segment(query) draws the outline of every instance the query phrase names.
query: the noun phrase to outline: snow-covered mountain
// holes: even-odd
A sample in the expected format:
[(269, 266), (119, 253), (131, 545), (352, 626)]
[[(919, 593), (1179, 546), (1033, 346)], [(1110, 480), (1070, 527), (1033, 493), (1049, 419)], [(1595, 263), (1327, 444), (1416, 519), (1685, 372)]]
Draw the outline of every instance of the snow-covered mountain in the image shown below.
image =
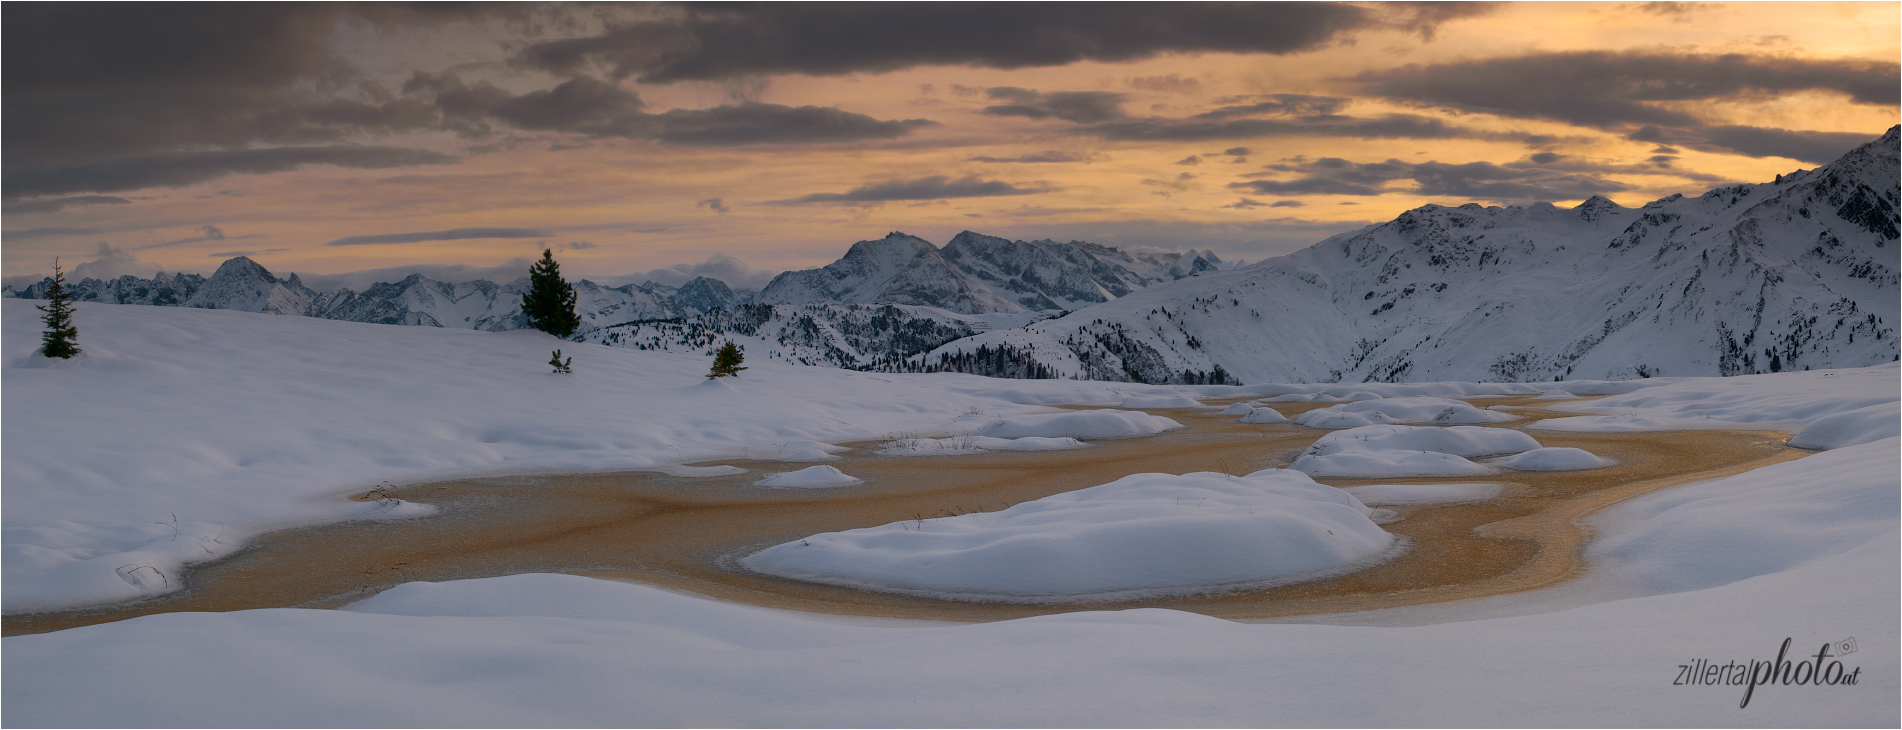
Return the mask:
[(1898, 360), (1898, 129), (1821, 168), (1780, 176), (1771, 184), (1723, 186), (1691, 199), (1678, 194), (1631, 209), (1597, 196), (1568, 211), (1543, 203), (1527, 207), (1423, 206), (1384, 224), (1330, 238), (1304, 250), (1235, 271), (1220, 271), (1159, 285), (1018, 330), (994, 331), (951, 343), (919, 361), (988, 348), (1046, 366), (1061, 376), (1157, 382), (1209, 379), (1219, 366), (1224, 378), (1252, 382), (1619, 379), (1664, 375), (1726, 375), (1869, 365)]
[(696, 316), (620, 324), (587, 331), (578, 336), (583, 341), (636, 349), (709, 354), (728, 340), (740, 345), (748, 356), (804, 364), (863, 370), (904, 370), (904, 358), (929, 351), (953, 340), (996, 329), (1020, 326), (1036, 318), (1036, 314), (969, 315), (910, 305), (813, 303), (799, 304), (752, 304), (709, 310)]
[(1151, 285), (1219, 268), (1223, 263), (1212, 252), (1160, 253), (1129, 253), (1087, 242), (1013, 241), (964, 230), (941, 249), (923, 239), (896, 231), (881, 239), (856, 242), (841, 259), (818, 269), (783, 272), (762, 290), (757, 301), (770, 304), (798, 304), (821, 302), (858, 304), (887, 303), (932, 307), (965, 314), (1006, 313), (1066, 310), (1112, 300)]

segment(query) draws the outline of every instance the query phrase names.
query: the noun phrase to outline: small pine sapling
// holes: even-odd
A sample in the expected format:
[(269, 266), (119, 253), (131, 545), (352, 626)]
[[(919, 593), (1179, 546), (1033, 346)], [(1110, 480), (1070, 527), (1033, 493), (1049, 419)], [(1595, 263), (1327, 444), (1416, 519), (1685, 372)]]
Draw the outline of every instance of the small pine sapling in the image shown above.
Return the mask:
[(549, 363), (552, 367), (554, 373), (560, 373), (564, 374), (571, 373), (570, 365), (572, 361), (572, 356), (564, 360), (560, 350), (555, 349)]
[(713, 365), (708, 377), (709, 379), (730, 376), (737, 377), (740, 371), (748, 369), (740, 365), (743, 361), (743, 354), (740, 348), (730, 340), (717, 351)]
[(45, 290), (47, 305), (35, 307), (44, 314), (42, 320), (45, 327), (42, 337), (43, 344), (42, 353), (49, 358), (70, 358), (82, 352), (75, 343), (77, 332), (72, 320), (73, 311), (70, 302), (70, 294), (65, 287), (63, 271), (56, 257), (52, 282)]

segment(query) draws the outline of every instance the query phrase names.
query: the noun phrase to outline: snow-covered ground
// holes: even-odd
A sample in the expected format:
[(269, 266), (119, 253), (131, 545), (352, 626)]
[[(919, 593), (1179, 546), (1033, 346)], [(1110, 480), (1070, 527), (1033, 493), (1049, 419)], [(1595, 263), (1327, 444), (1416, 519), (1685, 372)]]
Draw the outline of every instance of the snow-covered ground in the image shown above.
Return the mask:
[[(288, 609), (155, 616), (6, 640), (0, 723), (11, 725), (621, 725), (1897, 725), (1899, 633), (1897, 366), (1628, 384), (1566, 381), (1572, 394), (1631, 393), (1552, 406), (1590, 416), (1807, 432), (1830, 451), (1732, 477), (1650, 493), (1594, 517), (1593, 571), (1575, 587), (1497, 599), (1490, 615), (1443, 606), (1302, 624), (1246, 625), (1169, 610), (1087, 612), (975, 625), (898, 625), (771, 611), (573, 576), (531, 575), (399, 587), (344, 611)], [(78, 305), (82, 359), (54, 364), (33, 357), (39, 330), (30, 301), (0, 304), (0, 368), (4, 368), (5, 600), (8, 611), (139, 598), (176, 584), (150, 578), (231, 551), (262, 530), (392, 512), (398, 505), (345, 499), (375, 486), (480, 474), (654, 468), (725, 458), (821, 459), (838, 442), (972, 434), (995, 421), (1041, 428), (1038, 403), (1120, 404), (1133, 396), (1397, 398), (1541, 393), (1545, 386), (1512, 384), (1154, 386), (1064, 381), (1000, 381), (950, 374), (895, 376), (757, 363), (739, 380), (706, 383), (707, 358), (558, 342), (536, 333), (486, 333), (142, 306)], [(1827, 642), (1854, 641), (1855, 653), (1830, 652), (1857, 684), (1678, 684), (1688, 665), (1775, 661), (1786, 637), (1793, 671)], [(544, 363), (554, 346), (574, 357), (574, 375), (550, 375)], [(1169, 426), (1131, 415), (1112, 419), (1150, 432)]]

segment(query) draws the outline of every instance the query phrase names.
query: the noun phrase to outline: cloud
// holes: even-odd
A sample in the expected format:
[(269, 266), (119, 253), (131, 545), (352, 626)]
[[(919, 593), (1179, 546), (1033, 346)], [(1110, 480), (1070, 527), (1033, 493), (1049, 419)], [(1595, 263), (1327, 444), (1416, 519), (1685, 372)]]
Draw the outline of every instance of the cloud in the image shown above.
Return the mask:
[(194, 152), (164, 152), (65, 166), (45, 168), (8, 169), (3, 176), (6, 198), (85, 192), (114, 192), (156, 187), (180, 187), (238, 174), (258, 174), (285, 171), (313, 165), (368, 169), (427, 164), (443, 164), (458, 161), (455, 157), (415, 148), (340, 145), (316, 147), (290, 147)]
[(1027, 195), (1050, 192), (1056, 189), (1044, 186), (1020, 187), (997, 180), (982, 180), (974, 176), (953, 180), (945, 176), (931, 176), (912, 180), (895, 180), (862, 186), (845, 193), (817, 193), (786, 200), (770, 201), (769, 205), (800, 205), (820, 203), (847, 204), (875, 204), (885, 202)]
[(1811, 163), (1824, 164), (1834, 161), (1851, 150), (1878, 137), (1880, 133), (1864, 134), (1805, 131), (1747, 126), (1715, 126), (1702, 128), (1696, 131), (1707, 141), (1698, 147), (1715, 148), (1755, 158), (1770, 157), (1783, 157)]
[(1174, 164), (1179, 165), (1186, 165), (1190, 166), (1199, 165), (1201, 161), (1200, 155), (1191, 155), (1181, 160), (1176, 161)]
[(99, 205), (109, 205), (128, 204), (132, 201), (125, 198), (113, 196), (89, 195), (35, 200), (8, 204), (0, 208), (0, 213), (5, 215), (57, 212), (66, 208)]
[(1269, 206), (1278, 208), (1285, 207), (1305, 207), (1306, 204), (1300, 201), (1292, 200), (1279, 200)]
[(730, 212), (730, 208), (724, 204), (722, 198), (715, 197), (696, 202), (696, 207), (706, 207), (715, 212), (723, 214)]
[(722, 281), (734, 289), (757, 290), (763, 289), (780, 270), (752, 266), (737, 258), (723, 253), (714, 253), (702, 262), (693, 264), (682, 264), (645, 272), (638, 272), (610, 279), (608, 283), (612, 286), (650, 282), (670, 286), (679, 286), (695, 278), (704, 276)]
[(1376, 118), (1358, 118), (1329, 116), (1286, 119), (1246, 119), (1226, 121), (1195, 121), (1160, 119), (1148, 119), (1105, 123), (1074, 128), (1070, 132), (1124, 141), (1187, 141), (1241, 139), (1284, 136), (1318, 136), (1378, 139), (1393, 138), (1438, 139), (1473, 136), (1469, 131), (1432, 118), (1402, 114), (1392, 114)]
[(1237, 199), (1237, 202), (1218, 207), (1228, 209), (1250, 209), (1264, 207), (1271, 207), (1270, 205), (1245, 197)]
[(1739, 54), (1716, 55), (1585, 51), (1541, 54), (1363, 72), (1354, 78), (1370, 92), (1391, 98), (1514, 117), (1550, 119), (1599, 128), (1630, 124), (1693, 126), (1699, 122), (1693, 116), (1649, 103), (1722, 98), (1753, 91), (1776, 93), (1814, 89), (1836, 90), (1848, 94), (1855, 103), (1894, 106), (1901, 95), (1902, 76), (1896, 63), (1796, 58)]
[(75, 266), (70, 271), (70, 277), (74, 280), (89, 278), (105, 280), (131, 275), (144, 277), (153, 275), (159, 268), (155, 265), (138, 260), (132, 252), (112, 246), (105, 242), (98, 242), (94, 253), (95, 259)]
[(426, 278), (451, 283), (485, 280), (501, 283), (507, 283), (527, 276), (532, 260), (517, 257), (494, 267), (475, 267), (464, 264), (421, 264), (334, 274), (318, 274), (299, 272), (298, 276), (308, 287), (321, 292), (331, 292), (345, 288), (361, 292), (376, 283), (400, 281), (413, 274), (421, 274)]
[(1156, 193), (1167, 197), (1172, 192), (1183, 192), (1200, 186), (1193, 181), (1199, 176), (1194, 173), (1183, 172), (1172, 179), (1144, 179), (1140, 181), (1142, 185), (1160, 188)]
[(967, 158), (966, 161), (992, 163), (1052, 163), (1075, 162), (1088, 163), (1098, 159), (1098, 155), (1050, 150), (1014, 157), (1000, 157), (982, 156)]
[(1191, 77), (1184, 77), (1173, 73), (1165, 75), (1138, 77), (1129, 77), (1124, 79), (1125, 84), (1133, 88), (1151, 91), (1169, 93), (1190, 93), (1200, 90), (1200, 84), (1197, 78)]
[(405, 90), (441, 109), (444, 127), (474, 138), (490, 134), (492, 120), (523, 130), (575, 133), (595, 136), (654, 140), (679, 146), (737, 146), (761, 144), (810, 144), (895, 138), (937, 123), (927, 119), (883, 120), (830, 107), (781, 105), (746, 101), (703, 109), (676, 109), (650, 114), (639, 94), (620, 85), (588, 77), (570, 79), (553, 88), (514, 95), (485, 82), (467, 84), (454, 74), (416, 74), (404, 85)]
[(732, 146), (762, 144), (811, 144), (899, 138), (917, 127), (937, 125), (934, 121), (923, 119), (883, 120), (830, 107), (806, 106), (797, 107), (751, 102), (695, 110), (674, 109), (658, 116), (659, 130), (653, 137), (662, 142), (685, 146)]
[(223, 230), (215, 226), (207, 224), (200, 228), (205, 239), (210, 240), (225, 240), (226, 236)]
[(352, 236), (338, 239), (323, 245), (329, 246), (376, 245), (436, 241), (479, 239), (547, 238), (553, 234), (543, 229), (478, 227), (436, 231)]
[[(1349, 100), (1341, 97), (1328, 97), (1293, 94), (1275, 94), (1243, 97), (1225, 97), (1216, 101), (1227, 105), (1194, 116), (1198, 119), (1218, 120), (1241, 116), (1301, 116), (1308, 117), (1334, 114), (1344, 108)], [(1239, 104), (1233, 102), (1248, 101), (1253, 103)]]
[(1006, 100), (1012, 103), (985, 107), (981, 111), (984, 115), (1015, 116), (1037, 119), (1055, 118), (1076, 123), (1096, 123), (1122, 118), (1121, 105), (1125, 95), (1111, 92), (1056, 92), (1046, 93), (1014, 87), (993, 87), (986, 91), (992, 99)]
[[(1271, 165), (1275, 173), (1299, 175), (1290, 179), (1233, 182), (1227, 187), (1267, 195), (1321, 194), (1367, 196), (1401, 192), (1417, 195), (1505, 202), (1524, 202), (1574, 199), (1632, 189), (1630, 185), (1585, 174), (1551, 171), (1532, 166), (1517, 168), (1482, 162), (1450, 164), (1433, 161), (1414, 163), (1392, 159), (1377, 163), (1356, 163), (1336, 157)], [(1388, 182), (1413, 181), (1411, 188), (1388, 187)]]
[(238, 251), (215, 252), (207, 254), (208, 257), (215, 258), (228, 258), (244, 256), (252, 256), (257, 255), (256, 251), (243, 250), (245, 251)]
[(0, 233), (0, 237), (7, 241), (18, 242), (43, 238), (79, 235), (91, 235), (103, 233), (105, 229), (85, 227), (43, 227), (39, 228), (16, 230), (8, 230)]
[[(518, 65), (565, 75), (602, 67), (618, 78), (634, 77), (644, 83), (724, 79), (755, 75), (802, 74), (819, 76), (884, 72), (925, 65), (954, 65), (1006, 69), (1065, 65), (1079, 61), (1129, 61), (1172, 52), (1293, 53), (1321, 47), (1356, 29), (1382, 24), (1374, 13), (1354, 6), (1329, 4), (1130, 4), (1107, 9), (1090, 4), (997, 4), (957, 5), (905, 3), (871, 5), (769, 4), (744, 6), (682, 6), (674, 18), (617, 24), (597, 35), (538, 42), (524, 47), (513, 60)], [(1422, 16), (1412, 21), (1430, 26), (1439, 20)]]
[(597, 245), (588, 241), (572, 241), (565, 244), (566, 249), (574, 250), (598, 249)]

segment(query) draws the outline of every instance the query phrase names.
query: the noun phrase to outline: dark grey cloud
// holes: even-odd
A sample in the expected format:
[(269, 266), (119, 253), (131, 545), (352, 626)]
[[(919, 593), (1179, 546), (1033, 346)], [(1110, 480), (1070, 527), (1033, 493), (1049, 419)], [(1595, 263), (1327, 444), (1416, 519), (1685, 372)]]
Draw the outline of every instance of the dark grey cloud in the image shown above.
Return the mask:
[(1191, 155), (1172, 164), (1183, 165), (1187, 165), (1191, 166), (1200, 164), (1202, 158), (1198, 155)]
[(84, 227), (44, 227), (31, 229), (9, 230), (0, 233), (0, 240), (19, 242), (43, 238), (82, 235), (92, 235), (105, 232), (105, 229)]
[(710, 210), (717, 213), (726, 213), (730, 212), (730, 208), (725, 205), (722, 198), (715, 197), (696, 202), (696, 207), (706, 207)]
[(1230, 156), (1243, 157), (1252, 153), (1252, 149), (1245, 147), (1233, 147), (1223, 151), (1222, 154)]
[(371, 245), (477, 239), (494, 239), (547, 238), (553, 234), (543, 229), (477, 227), (440, 231), (352, 236), (338, 239), (325, 244), (331, 246)]
[(937, 124), (925, 119), (883, 120), (830, 107), (808, 106), (795, 107), (746, 101), (704, 109), (675, 109), (656, 114), (647, 112), (645, 102), (633, 91), (619, 85), (588, 77), (573, 78), (549, 89), (514, 95), (485, 82), (467, 84), (453, 74), (417, 74), (404, 85), (405, 93), (425, 99), (442, 111), (443, 127), (476, 139), (492, 132), (492, 122), (500, 122), (521, 130), (579, 133), (594, 136), (653, 140), (681, 146), (739, 146), (761, 144), (810, 144), (897, 138), (916, 128)]
[[(1404, 192), (1419, 195), (1505, 202), (1572, 199), (1627, 190), (1633, 186), (1585, 174), (1549, 171), (1535, 166), (1513, 167), (1484, 162), (1450, 164), (1433, 161), (1415, 163), (1392, 159), (1376, 163), (1357, 163), (1337, 158), (1323, 158), (1312, 160), (1297, 159), (1269, 166), (1273, 175), (1296, 175), (1287, 179), (1241, 181), (1227, 186), (1266, 195), (1325, 194), (1367, 196), (1393, 192)], [(1406, 180), (1415, 183), (1411, 188), (1387, 188), (1389, 182)]]
[(1003, 100), (1011, 103), (984, 107), (980, 113), (999, 116), (1016, 116), (1037, 119), (1055, 118), (1067, 121), (1086, 124), (1109, 121), (1123, 117), (1121, 106), (1125, 95), (1111, 92), (1055, 92), (1047, 93), (1014, 87), (993, 87), (986, 91), (992, 99)]
[(1210, 111), (1195, 115), (1195, 119), (1220, 120), (1240, 116), (1295, 116), (1310, 117), (1335, 114), (1345, 106), (1349, 100), (1341, 97), (1329, 97), (1293, 94), (1274, 94), (1245, 97), (1225, 97), (1216, 101), (1227, 104)]
[(415, 128), (430, 121), (427, 111), (366, 81), (332, 52), (333, 33), (347, 22), (367, 23), (387, 30), (476, 17), (527, 17), (568, 11), (553, 6), (520, 4), (418, 4), (279, 3), (209, 4), (10, 3), (0, 8), (0, 95), (4, 95), (4, 166), (9, 169), (61, 166), (168, 150), (326, 144), (348, 141), (356, 134)]
[(1738, 182), (1728, 178), (1678, 168), (1674, 166), (1677, 157), (1670, 155), (1653, 155), (1644, 162), (1632, 164), (1567, 155), (1547, 151), (1534, 154), (1518, 161), (1505, 163), (1504, 167), (1516, 169), (1579, 173), (1597, 177), (1634, 174), (1647, 175), (1666, 174), (1685, 179), (1714, 185)]
[(1124, 82), (1131, 87), (1143, 90), (1170, 93), (1186, 93), (1200, 90), (1200, 81), (1194, 77), (1183, 77), (1177, 74), (1172, 73), (1164, 75), (1125, 78)]
[(1699, 128), (1698, 133), (1704, 138), (1708, 146), (1752, 157), (1784, 157), (1817, 164), (1832, 162), (1851, 150), (1880, 136), (1880, 132), (1865, 134), (1806, 131), (1746, 126), (1715, 126)]
[(566, 244), (566, 249), (574, 250), (597, 249), (597, 245), (588, 241), (571, 241)]
[(198, 226), (200, 235), (171, 240), (136, 247), (132, 250), (147, 250), (214, 241), (257, 239), (266, 237), (262, 234), (251, 234), (235, 236), (227, 236), (223, 230), (215, 226), (209, 225)]
[(9, 215), (16, 214), (45, 213), (57, 212), (69, 207), (81, 207), (97, 205), (106, 205), (129, 204), (130, 200), (116, 196), (88, 195), (27, 201), (8, 204), (0, 208), (0, 213)]
[[(1141, 3), (829, 4), (683, 5), (675, 18), (616, 25), (600, 35), (543, 42), (525, 46), (514, 59), (519, 65), (568, 75), (600, 67), (619, 78), (632, 77), (651, 83), (781, 74), (834, 75), (895, 70), (922, 65), (955, 65), (1007, 69), (1063, 65), (1079, 61), (1129, 61), (1171, 52), (1295, 53), (1320, 47), (1356, 29), (1386, 24), (1378, 14), (1352, 5), (1314, 3), (1204, 4)], [(1419, 12), (1404, 21), (1427, 28), (1446, 19)]]
[(1219, 206), (1220, 208), (1231, 209), (1240, 209), (1244, 210), (1256, 208), (1271, 207), (1270, 204), (1263, 203), (1246, 197), (1241, 197), (1235, 203)]
[(817, 193), (786, 200), (770, 201), (771, 205), (800, 205), (824, 203), (839, 204), (875, 204), (884, 202), (1027, 195), (1054, 191), (1055, 188), (1044, 186), (1020, 187), (1006, 182), (969, 177), (953, 180), (945, 176), (932, 176), (913, 180), (896, 180), (862, 186), (845, 193)]
[(808, 106), (792, 107), (754, 101), (705, 109), (675, 109), (656, 116), (660, 128), (653, 138), (664, 143), (686, 146), (733, 146), (763, 144), (811, 144), (890, 139), (906, 135), (913, 129), (938, 124), (927, 119), (885, 120), (829, 107)]
[(3, 192), (6, 199), (85, 192), (114, 192), (156, 187), (180, 187), (238, 174), (257, 174), (285, 171), (313, 165), (369, 169), (456, 162), (455, 157), (421, 149), (394, 147), (340, 145), (312, 147), (289, 147), (193, 152), (164, 152), (64, 166), (5, 170)]
[(1647, 103), (1720, 98), (1753, 91), (1774, 93), (1815, 89), (1842, 91), (1858, 103), (1892, 106), (1901, 98), (1902, 74), (1895, 63), (1791, 58), (1743, 54), (1709, 55), (1639, 52), (1621, 53), (1590, 51), (1542, 54), (1364, 72), (1355, 78), (1373, 93), (1397, 99), (1515, 117), (1551, 119), (1600, 128), (1628, 125), (1694, 126), (1699, 122), (1690, 115)]
[(1303, 202), (1294, 200), (1279, 200), (1269, 206), (1270, 207), (1303, 207), (1307, 204)]
[(1054, 163), (1077, 162), (1087, 163), (1097, 159), (1097, 155), (1082, 153), (1047, 150), (1046, 151), (1014, 157), (1003, 157), (981, 156), (967, 158), (966, 161), (993, 163)]
[(1113, 122), (1077, 127), (1071, 132), (1116, 140), (1139, 141), (1184, 141), (1242, 139), (1300, 135), (1381, 139), (1391, 138), (1439, 139), (1472, 136), (1467, 130), (1433, 118), (1402, 114), (1392, 114), (1374, 118), (1348, 118), (1329, 115), (1318, 118), (1264, 119), (1243, 119), (1224, 121), (1204, 121), (1152, 119)]

